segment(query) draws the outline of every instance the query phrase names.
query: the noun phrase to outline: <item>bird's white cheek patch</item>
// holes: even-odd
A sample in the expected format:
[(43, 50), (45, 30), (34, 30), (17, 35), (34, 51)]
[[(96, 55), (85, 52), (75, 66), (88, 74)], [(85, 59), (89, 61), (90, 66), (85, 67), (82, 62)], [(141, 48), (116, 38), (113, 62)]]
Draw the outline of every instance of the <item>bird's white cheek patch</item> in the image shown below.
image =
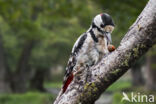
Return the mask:
[(102, 23), (102, 19), (100, 15), (98, 15), (94, 18), (94, 22), (96, 26), (100, 27), (101, 23)]

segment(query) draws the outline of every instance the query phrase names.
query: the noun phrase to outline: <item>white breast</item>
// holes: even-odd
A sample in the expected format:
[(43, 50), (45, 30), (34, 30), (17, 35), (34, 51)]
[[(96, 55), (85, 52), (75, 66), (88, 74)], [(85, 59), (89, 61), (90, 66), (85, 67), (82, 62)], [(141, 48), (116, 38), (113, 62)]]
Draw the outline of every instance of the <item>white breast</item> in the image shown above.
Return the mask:
[(107, 39), (104, 37), (99, 37), (98, 39), (98, 43), (96, 45), (97, 50), (101, 53), (103, 54), (107, 54), (109, 51), (108, 52)]
[(95, 43), (91, 36), (90, 35), (89, 33), (87, 37), (87, 38), (84, 43), (83, 46), (83, 47), (79, 52), (78, 56), (77, 57), (77, 65), (75, 66), (80, 66), (88, 64), (89, 65), (96, 64), (102, 57), (103, 55), (108, 53), (107, 44), (107, 40), (104, 38), (98, 38), (98, 43)]

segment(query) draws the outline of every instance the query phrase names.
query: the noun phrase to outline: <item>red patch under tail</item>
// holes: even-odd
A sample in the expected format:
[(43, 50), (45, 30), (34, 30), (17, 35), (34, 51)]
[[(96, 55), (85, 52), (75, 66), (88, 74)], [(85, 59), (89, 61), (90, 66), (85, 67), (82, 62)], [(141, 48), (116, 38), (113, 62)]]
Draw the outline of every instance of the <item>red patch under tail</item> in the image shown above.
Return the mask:
[(74, 75), (73, 77), (73, 72), (67, 79), (67, 80), (64, 85), (63, 88), (63, 93), (64, 93), (69, 85), (73, 79)]

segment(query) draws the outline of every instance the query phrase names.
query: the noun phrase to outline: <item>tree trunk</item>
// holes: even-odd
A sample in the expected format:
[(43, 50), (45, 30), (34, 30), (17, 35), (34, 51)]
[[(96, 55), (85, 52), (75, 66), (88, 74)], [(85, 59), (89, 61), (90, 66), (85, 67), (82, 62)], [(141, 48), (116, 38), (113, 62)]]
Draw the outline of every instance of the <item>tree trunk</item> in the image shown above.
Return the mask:
[(13, 76), (12, 88), (14, 92), (18, 92), (21, 93), (26, 92), (27, 88), (28, 81), (29, 77), (29, 75), (31, 71), (28, 64), (30, 57), (31, 53), (34, 43), (34, 42), (32, 39), (31, 41), (27, 41), (24, 47), (20, 57), (17, 65), (17, 69), (14, 75)]
[(133, 86), (139, 86), (144, 85), (144, 79), (142, 71), (142, 67), (144, 62), (142, 61), (145, 61), (144, 57), (143, 57), (137, 61), (132, 67), (131, 70), (132, 78), (132, 82)]
[(132, 82), (133, 86), (140, 86), (144, 84), (144, 80), (142, 74), (141, 67), (137, 68), (138, 67), (133, 67), (131, 68), (132, 78)]
[(43, 87), (44, 83), (45, 71), (44, 69), (37, 69), (35, 74), (31, 81), (30, 82), (30, 89), (34, 89), (42, 92), (45, 92), (44, 85)]
[[(97, 64), (92, 67), (89, 68), (89, 70), (83, 70), (83, 72), (78, 75), (74, 76), (74, 78), (72, 82), (68, 87), (65, 93), (60, 96), (58, 96), (54, 103), (55, 104), (93, 104), (99, 97), (107, 88), (124, 74), (131, 66), (134, 62), (146, 52), (147, 52), (149, 48), (153, 46), (156, 41), (156, 4), (155, 0), (150, 0), (145, 8), (136, 21), (130, 28), (128, 32), (122, 40), (119, 47), (116, 50), (105, 57)], [(92, 74), (88, 76), (87, 75), (88, 72)], [(85, 80), (87, 76), (88, 81), (85, 81)]]
[(9, 82), (7, 77), (8, 75), (6, 74), (8, 74), (7, 70), (8, 72), (6, 65), (6, 61), (4, 53), (3, 42), (2, 41), (2, 37), (0, 34), (0, 93), (5, 93), (10, 91)]
[(147, 60), (146, 71), (145, 69), (146, 73), (145, 72), (146, 76), (146, 82), (145, 85), (146, 83), (146, 87), (148, 90), (155, 91), (156, 91), (156, 68), (155, 64), (156, 60), (156, 55), (149, 55), (151, 56), (147, 56)]

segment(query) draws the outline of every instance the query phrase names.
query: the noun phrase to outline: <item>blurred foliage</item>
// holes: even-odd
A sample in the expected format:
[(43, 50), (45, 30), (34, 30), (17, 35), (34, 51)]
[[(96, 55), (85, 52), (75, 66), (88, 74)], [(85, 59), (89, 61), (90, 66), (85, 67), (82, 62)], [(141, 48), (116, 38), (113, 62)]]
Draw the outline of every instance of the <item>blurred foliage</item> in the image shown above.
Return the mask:
[[(34, 67), (39, 67), (48, 68), (53, 65), (60, 64), (65, 65), (69, 56), (71, 49), (72, 45), (80, 34), (84, 32), (89, 25), (93, 14), (92, 10), (93, 10), (92, 4), (90, 4), (88, 0), (81, 2), (82, 1), (70, 0), (46, 0), (48, 1), (42, 0), (33, 1), (23, 0), (1, 0), (0, 3), (0, 23), (2, 24), (0, 27), (1, 35), (2, 33), (4, 42), (5, 50), (7, 54), (9, 65), (11, 69), (15, 69), (21, 52), (24, 44), (30, 40), (32, 40), (36, 42), (35, 48), (33, 48), (30, 64)], [(90, 5), (86, 6), (85, 3)]]
[(6, 94), (0, 95), (0, 104), (51, 104), (51, 102), (53, 102), (55, 97), (51, 94), (43, 93), (32, 92), (28, 92), (24, 94)]
[(80, 1), (74, 0), (35, 0), (31, 1), (25, 0), (0, 0), (0, 31), (4, 38), (4, 42), (5, 50), (7, 54), (9, 65), (11, 69), (15, 69), (21, 52), (24, 44), (30, 40), (35, 41), (35, 46), (32, 51), (31, 59), (30, 63), (34, 68), (41, 67), (46, 69), (53, 65), (61, 64), (62, 65), (66, 65), (73, 44), (80, 34), (84, 33), (88, 29), (92, 19), (95, 15), (102, 12), (106, 12), (113, 16), (116, 26), (115, 30), (112, 36), (114, 44), (117, 46), (130, 25), (133, 23), (139, 13), (140, 13), (147, 1), (148, 0), (142, 0), (140, 3), (140, 0), (130, 1), (132, 0), (118, 0), (120, 1), (112, 0), (97, 0), (99, 1), (87, 0)]
[(147, 55), (150, 56), (155, 56), (156, 54), (156, 45), (155, 45), (149, 50), (151, 51), (148, 51)]
[(91, 0), (100, 6), (101, 9), (102, 7), (102, 12), (106, 12), (110, 14), (114, 20), (114, 21), (116, 25), (115, 30), (112, 35), (113, 43), (114, 44), (117, 46), (118, 46), (120, 41), (125, 33), (126, 33), (128, 29), (136, 19), (139, 14), (140, 14), (148, 0), (134, 0), (136, 1), (132, 0), (97, 0), (99, 1)]
[(130, 88), (132, 85), (129, 80), (128, 82), (127, 80), (125, 81), (119, 80), (117, 81), (110, 86), (106, 91), (113, 92), (119, 91)]
[(62, 82), (55, 82), (49, 83), (51, 82), (46, 82), (44, 85), (45, 88), (61, 88), (62, 84)]
[[(88, 29), (94, 16), (102, 12), (106, 12), (110, 14), (114, 20), (115, 24), (116, 24), (114, 32), (112, 34), (113, 44), (117, 47), (125, 33), (127, 32), (129, 27), (135, 20), (144, 7), (148, 0), (82, 0), (30, 0), (0, 0), (0, 33), (3, 37), (4, 49), (8, 64), (11, 70), (16, 70), (20, 55), (25, 44), (33, 40), (35, 44), (32, 50), (31, 56), (29, 62), (31, 69), (49, 69), (52, 67), (59, 65), (65, 66), (67, 62), (69, 56), (73, 45), (77, 38), (84, 32)], [(3, 96), (0, 94), (0, 104), (24, 104), (28, 103), (33, 104), (42, 104), (49, 101), (49, 97), (53, 101), (53, 95), (51, 98), (49, 94), (31, 93), (27, 93), (22, 95), (18, 94), (12, 95), (7, 94)], [(124, 88), (128, 88), (132, 85), (127, 81), (118, 81), (118, 82), (109, 87), (107, 91), (118, 91)], [(49, 83), (45, 82), (45, 87), (60, 88), (62, 82), (53, 83)], [(120, 104), (119, 100), (122, 98), (119, 94), (114, 95), (115, 103), (112, 104)], [(155, 48), (151, 48), (153, 49), (149, 53), (149, 55), (155, 54)], [(57, 82), (59, 77), (56, 77)]]

